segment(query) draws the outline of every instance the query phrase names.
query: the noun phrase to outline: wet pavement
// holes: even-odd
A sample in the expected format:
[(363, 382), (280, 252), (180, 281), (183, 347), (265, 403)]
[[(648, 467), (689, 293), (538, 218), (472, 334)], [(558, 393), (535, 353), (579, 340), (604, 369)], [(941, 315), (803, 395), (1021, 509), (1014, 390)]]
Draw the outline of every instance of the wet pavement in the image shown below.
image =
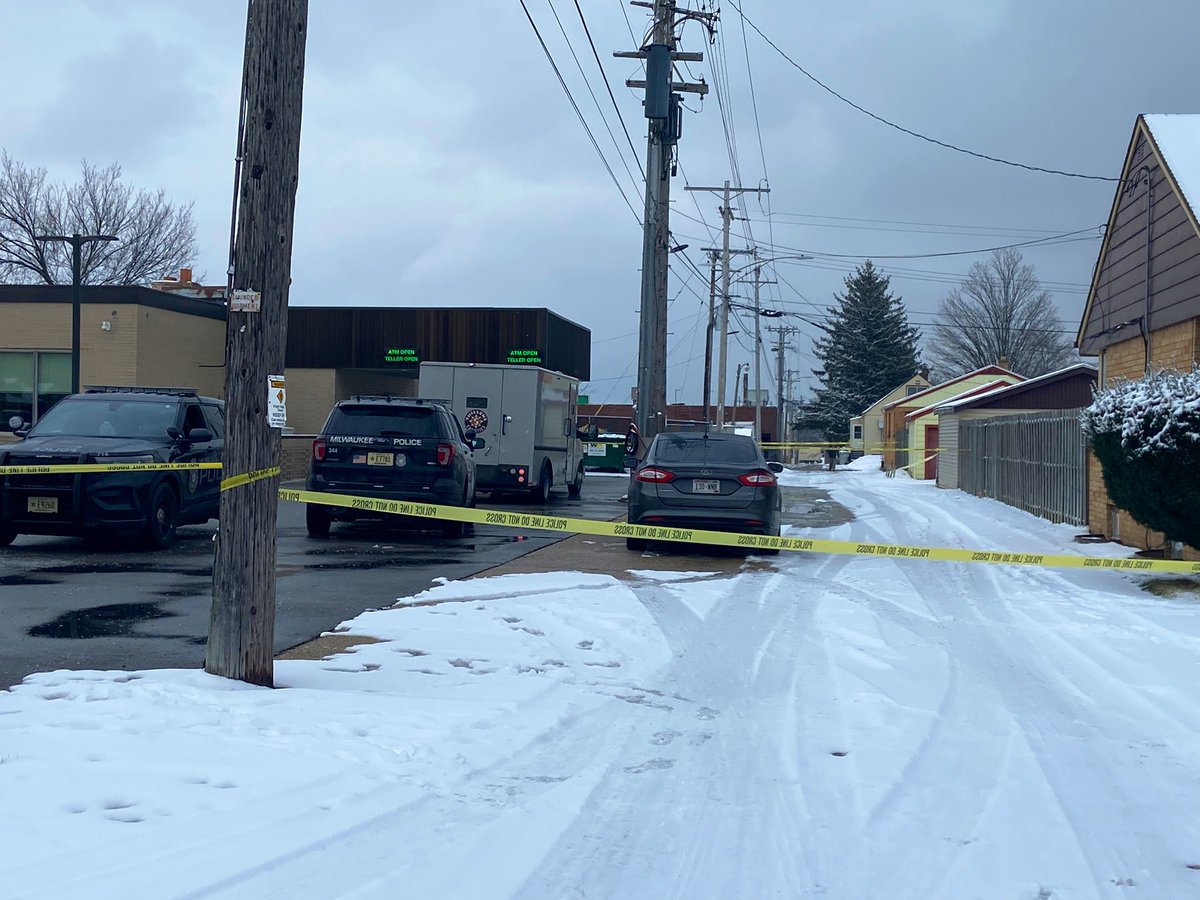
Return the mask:
[[(73, 538), (22, 536), (10, 547), (0, 549), (0, 604), (6, 625), (0, 631), (0, 688), (12, 685), (31, 672), (58, 669), (136, 669), (203, 666), (211, 600), (211, 565), (216, 524), (181, 528), (176, 546), (158, 554), (122, 545), (100, 545)], [(389, 605), (397, 598), (426, 590), (439, 578), (457, 579), (484, 572), (564, 540), (563, 534), (477, 525), (457, 540), (394, 518), (384, 522), (336, 523), (328, 540), (307, 537), (303, 504), (284, 502), (279, 505), (278, 536), (276, 652), (298, 646), (365, 610)], [(606, 520), (624, 517), (625, 477), (596, 477), (588, 479), (582, 498), (554, 495), (544, 508), (519, 499), (495, 502), (483, 495), (479, 506)], [(784, 523), (806, 527), (829, 527), (847, 520), (848, 513), (821, 491), (791, 488), (785, 494)], [(720, 548), (674, 548), (674, 552), (720, 558)], [(601, 563), (619, 573), (628, 560), (620, 553)], [(568, 553), (560, 563), (572, 569), (588, 562)]]
[[(58, 669), (134, 669), (202, 666), (210, 611), (214, 523), (181, 528), (176, 546), (163, 553), (148, 552), (125, 544), (105, 545), (74, 538), (20, 536), (9, 548), (0, 548), (0, 605), (5, 623), (0, 632), (0, 687), (7, 687), (32, 672)], [(279, 505), (276, 651), (304, 642), (367, 609), (390, 605), (395, 599), (429, 588), (437, 578), (462, 579), (564, 539), (562, 534), (476, 525), (458, 540), (396, 520), (335, 524), (328, 540), (313, 540), (306, 535), (303, 504), (284, 502)], [(479, 506), (608, 520), (624, 515), (625, 505), (618, 501), (628, 482), (620, 477), (589, 477), (580, 499), (555, 494), (544, 508), (516, 498), (494, 502), (482, 494)]]

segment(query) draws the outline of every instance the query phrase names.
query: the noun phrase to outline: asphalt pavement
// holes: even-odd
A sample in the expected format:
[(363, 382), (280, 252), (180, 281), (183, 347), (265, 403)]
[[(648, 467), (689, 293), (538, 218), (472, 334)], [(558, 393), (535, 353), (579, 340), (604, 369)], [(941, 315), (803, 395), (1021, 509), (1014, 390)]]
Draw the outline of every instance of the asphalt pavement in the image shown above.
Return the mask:
[[(177, 544), (166, 552), (150, 552), (124, 545), (102, 546), (75, 538), (20, 536), (9, 548), (0, 548), (0, 603), (5, 625), (0, 631), (0, 686), (8, 687), (32, 672), (59, 669), (117, 669), (192, 668), (202, 666), (210, 613), (214, 523), (180, 528)], [(307, 537), (303, 504), (280, 502), (278, 518), (277, 617), (274, 648), (279, 652), (304, 642), (369, 609), (389, 606), (394, 600), (429, 588), (437, 578), (459, 579), (490, 569), (564, 539), (559, 533), (475, 525), (459, 540), (402, 520), (336, 524), (328, 540)], [(625, 505), (618, 500), (628, 484), (624, 477), (588, 477), (580, 499), (556, 493), (544, 507), (517, 498), (495, 501), (483, 494), (479, 506), (606, 520), (624, 516)]]

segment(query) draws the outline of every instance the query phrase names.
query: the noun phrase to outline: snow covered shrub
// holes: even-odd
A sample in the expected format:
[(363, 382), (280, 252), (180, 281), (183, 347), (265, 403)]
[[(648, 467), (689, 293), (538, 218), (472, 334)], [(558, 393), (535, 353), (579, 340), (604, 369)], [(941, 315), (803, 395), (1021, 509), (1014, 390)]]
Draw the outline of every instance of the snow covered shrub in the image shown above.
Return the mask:
[(1096, 394), (1092, 405), (1083, 412), (1082, 424), (1102, 469), (1107, 493), (1114, 504), (1132, 514), (1136, 520), (1174, 540), (1200, 548), (1200, 371), (1186, 372), (1163, 370), (1150, 372), (1141, 381), (1122, 381)]

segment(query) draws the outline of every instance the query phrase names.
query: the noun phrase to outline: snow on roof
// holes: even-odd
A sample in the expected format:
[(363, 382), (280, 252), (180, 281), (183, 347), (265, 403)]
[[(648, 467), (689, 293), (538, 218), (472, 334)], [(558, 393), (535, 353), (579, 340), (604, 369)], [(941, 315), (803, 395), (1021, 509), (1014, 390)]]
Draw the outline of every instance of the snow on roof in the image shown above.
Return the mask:
[(904, 419), (909, 422), (930, 413), (945, 403), (957, 400), (963, 400), (975, 397), (983, 393), (989, 393), (998, 388), (1007, 386), (1008, 382), (997, 380), (981, 385), (967, 389), (945, 401), (937, 401), (929, 405), (906, 414)]
[(980, 375), (987, 375), (991, 374), (1008, 376), (1021, 381), (1025, 380), (1023, 376), (1011, 371), (995, 365), (991, 365), (980, 368), (944, 382), (929, 387), (915, 394), (907, 396), (886, 405), (883, 409), (888, 410), (902, 404), (908, 405), (912, 400), (918, 400), (929, 393), (940, 390), (972, 377)]
[(933, 409), (939, 413), (943, 411), (953, 412), (959, 407), (984, 401), (1018, 388), (1027, 388), (1045, 382), (1058, 379), (1076, 371), (1085, 371), (1095, 375), (1097, 371), (1097, 367), (1084, 363), (1078, 363), (1034, 378), (1012, 384), (1005, 384), (1000, 387), (991, 389), (984, 393), (971, 396), (964, 394), (938, 404), (934, 404)]
[(1184, 199), (1196, 216), (1200, 218), (1200, 114), (1144, 114), (1143, 119), (1153, 135), (1154, 141), (1162, 155)]

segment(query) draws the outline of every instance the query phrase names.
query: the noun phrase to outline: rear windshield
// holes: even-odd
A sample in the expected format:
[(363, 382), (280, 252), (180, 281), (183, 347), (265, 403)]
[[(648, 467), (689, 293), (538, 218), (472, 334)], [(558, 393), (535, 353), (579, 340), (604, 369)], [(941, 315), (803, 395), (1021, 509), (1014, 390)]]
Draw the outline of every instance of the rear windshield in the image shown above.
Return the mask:
[(41, 417), (30, 433), (37, 436), (58, 435), (166, 439), (166, 429), (177, 424), (179, 405), (175, 402), (122, 399), (105, 400), (95, 399), (66, 399), (59, 402)]
[(334, 409), (326, 426), (325, 433), (334, 435), (377, 436), (440, 437), (436, 412), (433, 408), (366, 406), (341, 406)]
[(655, 446), (654, 461), (666, 463), (719, 463), (748, 464), (758, 462), (759, 456), (757, 448), (753, 441), (749, 439), (686, 437), (677, 437), (669, 435), (659, 435)]

